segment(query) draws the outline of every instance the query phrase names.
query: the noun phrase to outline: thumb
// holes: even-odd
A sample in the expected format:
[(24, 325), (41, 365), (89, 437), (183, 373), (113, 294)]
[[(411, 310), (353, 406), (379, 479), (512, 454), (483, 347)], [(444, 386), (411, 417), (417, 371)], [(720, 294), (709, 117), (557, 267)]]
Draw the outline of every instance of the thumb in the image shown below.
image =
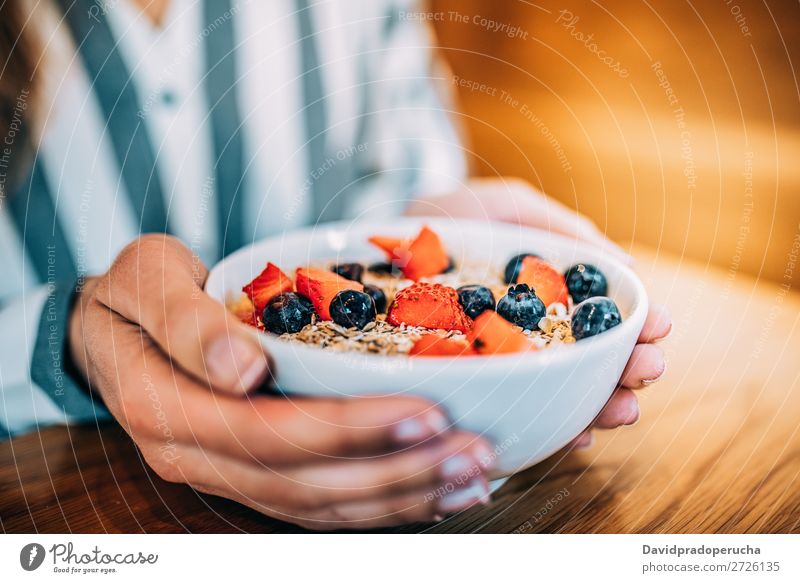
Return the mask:
[(176, 239), (160, 235), (141, 237), (124, 250), (98, 288), (98, 300), (126, 318), (140, 325), (171, 361), (201, 382), (216, 390), (239, 394), (252, 390), (263, 382), (268, 372), (267, 358), (254, 332), (234, 317), (225, 306), (208, 296), (200, 287), (207, 274), (206, 268), (194, 258), (189, 250)]

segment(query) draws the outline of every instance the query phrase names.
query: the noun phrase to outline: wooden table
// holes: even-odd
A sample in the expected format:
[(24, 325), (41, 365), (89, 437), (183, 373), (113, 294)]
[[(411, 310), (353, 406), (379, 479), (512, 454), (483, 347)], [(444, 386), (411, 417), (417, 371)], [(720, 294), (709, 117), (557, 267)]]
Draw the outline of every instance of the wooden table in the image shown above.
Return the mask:
[[(667, 303), (673, 311), (676, 331), (663, 343), (670, 365), (664, 380), (641, 395), (643, 417), (635, 427), (602, 433), (591, 450), (569, 454), (561, 453), (510, 480), (496, 494), (491, 507), (468, 511), (435, 526), (414, 525), (395, 530), (399, 532), (566, 532), (571, 533), (800, 532), (800, 292), (640, 249), (638, 271), (647, 283), (654, 301)], [(0, 444), (0, 524), (5, 532), (299, 532), (298, 528), (263, 517), (228, 501), (197, 494), (187, 487), (165, 483), (145, 468), (134, 446), (119, 427), (52, 428)]]

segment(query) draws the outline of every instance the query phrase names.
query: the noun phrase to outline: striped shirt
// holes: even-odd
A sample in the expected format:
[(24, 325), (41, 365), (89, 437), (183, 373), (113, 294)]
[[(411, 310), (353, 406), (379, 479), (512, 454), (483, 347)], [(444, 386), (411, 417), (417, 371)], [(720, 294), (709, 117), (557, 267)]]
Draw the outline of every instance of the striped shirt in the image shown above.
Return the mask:
[[(124, 246), (143, 232), (167, 232), (181, 238), (207, 265), (253, 240), (310, 222), (352, 217), (388, 218), (399, 213), (412, 195), (455, 190), (466, 175), (465, 163), (440, 80), (442, 72), (432, 56), (430, 32), (415, 18), (414, 0), (173, 0), (162, 26), (155, 28), (128, 0), (30, 0), (45, 53), (41, 73), (43, 103), (37, 103), (36, 153), (26, 168), (28, 176), (0, 199), (0, 438), (49, 424), (85, 422), (109, 416), (103, 405), (94, 401), (70, 366), (65, 345), (68, 317), (76, 290), (86, 276), (104, 272)], [(23, 129), (13, 124), (3, 146), (11, 146)], [(27, 108), (28, 93), (19, 95), (18, 109)]]

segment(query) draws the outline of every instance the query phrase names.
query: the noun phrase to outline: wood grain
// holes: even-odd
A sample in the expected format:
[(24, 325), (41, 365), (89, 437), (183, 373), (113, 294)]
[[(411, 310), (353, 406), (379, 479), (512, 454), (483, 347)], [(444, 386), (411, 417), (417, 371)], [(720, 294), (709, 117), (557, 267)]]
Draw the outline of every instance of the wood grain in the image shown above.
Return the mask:
[[(497, 492), (490, 507), (464, 512), (437, 525), (410, 525), (394, 532), (546, 532), (571, 533), (800, 532), (800, 366), (800, 294), (781, 287), (665, 255), (641, 249), (637, 252), (638, 270), (655, 300), (670, 305), (675, 319), (675, 332), (663, 344), (670, 366), (662, 381), (641, 393), (643, 417), (635, 427), (600, 433), (594, 447), (582, 452), (560, 453), (512, 479)], [(195, 493), (188, 487), (163, 482), (146, 468), (133, 445), (118, 426), (51, 428), (0, 444), (0, 523), (4, 532), (300, 532), (296, 527), (269, 519), (228, 501)]]

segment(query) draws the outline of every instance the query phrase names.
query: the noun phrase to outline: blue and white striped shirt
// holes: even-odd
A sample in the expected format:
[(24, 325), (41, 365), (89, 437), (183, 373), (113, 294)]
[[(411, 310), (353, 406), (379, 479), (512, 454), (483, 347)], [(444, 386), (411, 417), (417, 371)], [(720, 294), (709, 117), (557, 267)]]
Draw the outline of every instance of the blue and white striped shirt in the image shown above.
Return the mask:
[[(430, 31), (413, 19), (414, 0), (173, 0), (162, 27), (156, 29), (126, 0), (54, 0), (29, 3), (44, 51), (36, 128), (27, 128), (37, 148), (24, 181), (0, 199), (0, 437), (51, 424), (89, 421), (108, 414), (81, 386), (65, 358), (65, 333), (74, 291), (85, 276), (104, 272), (124, 245), (145, 232), (169, 232), (179, 237), (208, 264), (255, 239), (309, 222), (356, 216), (390, 217), (399, 213), (411, 195), (455, 190), (466, 176), (465, 161), (432, 56)], [(6, 142), (13, 143), (19, 129), (14, 124)], [(28, 93), (22, 93), (17, 105), (27, 107)]]

